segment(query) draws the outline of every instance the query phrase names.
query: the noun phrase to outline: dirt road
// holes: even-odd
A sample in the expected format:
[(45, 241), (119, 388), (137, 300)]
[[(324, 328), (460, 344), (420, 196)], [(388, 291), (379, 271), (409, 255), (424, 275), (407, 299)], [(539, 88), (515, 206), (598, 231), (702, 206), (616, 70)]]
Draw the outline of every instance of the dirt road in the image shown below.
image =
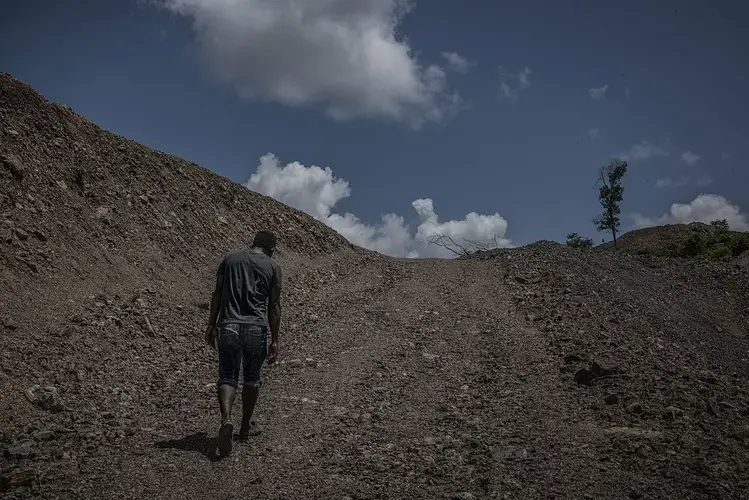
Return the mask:
[[(87, 497), (132, 498), (498, 498), (581, 497), (582, 492), (608, 497), (618, 489), (626, 496), (626, 474), (616, 470), (607, 475), (594, 452), (603, 442), (602, 430), (593, 426), (559, 377), (558, 360), (549, 352), (540, 333), (527, 328), (510, 309), (500, 270), (479, 262), (421, 261), (412, 262), (381, 260), (317, 295), (314, 307), (321, 311), (318, 320), (303, 330), (283, 335), (283, 364), (268, 369), (257, 417), (263, 432), (247, 444), (237, 445), (231, 458), (219, 462), (213, 458), (217, 417), (214, 396), (214, 355), (206, 348), (197, 373), (183, 372), (181, 387), (168, 387), (164, 407), (148, 409), (137, 432), (119, 445), (90, 450), (90, 456), (80, 456), (79, 477), (59, 477), (57, 487), (66, 483), (79, 495)], [(158, 394), (150, 394), (147, 403), (158, 402)]]
[[(3, 498), (196, 498), (343, 499), (456, 498), (745, 498), (747, 426), (742, 410), (746, 393), (739, 374), (718, 376), (688, 363), (700, 362), (700, 348), (641, 334), (608, 336), (603, 325), (597, 327), (576, 292), (544, 277), (541, 268), (519, 268), (510, 261), (404, 261), (356, 253), (313, 265), (290, 264), (282, 340), (282, 363), (265, 369), (265, 383), (256, 417), (262, 431), (224, 460), (214, 457), (218, 414), (215, 396), (216, 352), (201, 344), (206, 297), (192, 289), (115, 294), (118, 300), (95, 295), (66, 303), (81, 310), (36, 334), (4, 337), (4, 367), (11, 373), (30, 373), (54, 384), (47, 399), (26, 402), (19, 377), (4, 378), (3, 413), (14, 427), (5, 437), (7, 458), (14, 468), (5, 476), (19, 482)], [(623, 370), (594, 384), (577, 381), (582, 359), (605, 348), (618, 354)], [(581, 312), (572, 336), (551, 296)], [(545, 303), (546, 320), (539, 321), (518, 304), (524, 295)], [(636, 314), (621, 326), (639, 324)], [(31, 388), (41, 395), (49, 388)]]

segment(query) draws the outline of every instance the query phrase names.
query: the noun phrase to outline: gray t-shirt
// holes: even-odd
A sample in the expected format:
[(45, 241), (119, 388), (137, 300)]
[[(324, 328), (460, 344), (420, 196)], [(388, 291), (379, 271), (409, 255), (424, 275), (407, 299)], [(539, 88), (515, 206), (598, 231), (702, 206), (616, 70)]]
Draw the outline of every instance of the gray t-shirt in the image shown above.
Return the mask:
[(267, 303), (271, 289), (275, 286), (280, 287), (282, 282), (281, 268), (274, 260), (261, 252), (250, 249), (231, 252), (224, 259), (218, 267), (217, 276), (223, 276), (223, 285), (218, 324), (236, 323), (268, 326), (267, 311)]

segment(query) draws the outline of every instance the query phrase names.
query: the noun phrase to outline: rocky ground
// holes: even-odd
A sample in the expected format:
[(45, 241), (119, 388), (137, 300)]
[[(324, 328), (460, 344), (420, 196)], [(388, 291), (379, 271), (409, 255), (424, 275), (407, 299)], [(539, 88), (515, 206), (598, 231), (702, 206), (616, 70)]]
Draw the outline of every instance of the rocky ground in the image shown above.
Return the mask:
[[(676, 257), (684, 255), (684, 247), (690, 238), (698, 235), (703, 236), (710, 233), (715, 233), (717, 229), (710, 224), (699, 222), (694, 222), (687, 224), (674, 224), (650, 227), (628, 232), (619, 237), (617, 243), (618, 250), (628, 253), (661, 257)], [(745, 250), (742, 254), (733, 259), (733, 263), (746, 267), (749, 254), (749, 250)], [(615, 250), (613, 242), (607, 242), (597, 247), (598, 250)], [(728, 231), (728, 234), (734, 237), (747, 234), (735, 231)]]
[[(189, 163), (104, 132), (63, 106), (49, 104), (23, 83), (0, 76), (0, 298), (0, 497), (5, 498), (306, 498), (310, 499), (483, 498), (749, 498), (749, 391), (748, 387), (749, 273), (745, 267), (606, 252), (582, 252), (549, 243), (450, 261), (390, 259), (355, 248), (313, 219)], [(265, 382), (256, 417), (261, 431), (226, 460), (216, 460), (216, 353), (201, 343), (215, 266), (222, 253), (247, 241), (256, 229), (276, 229), (283, 243), (278, 257), (286, 277), (280, 363), (265, 368)]]

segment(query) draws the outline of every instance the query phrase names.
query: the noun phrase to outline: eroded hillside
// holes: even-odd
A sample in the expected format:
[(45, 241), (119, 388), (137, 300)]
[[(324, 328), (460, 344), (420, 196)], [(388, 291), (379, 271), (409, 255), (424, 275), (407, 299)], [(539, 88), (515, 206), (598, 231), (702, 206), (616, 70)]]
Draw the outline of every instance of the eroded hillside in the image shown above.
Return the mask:
[[(358, 249), (312, 218), (189, 163), (103, 131), (63, 106), (51, 105), (24, 84), (6, 75), (0, 77), (0, 174), (2, 335), (0, 339), (0, 478), (4, 498), (377, 498), (747, 498), (749, 437), (747, 374), (749, 319), (749, 272), (736, 266), (638, 255), (575, 251), (552, 243), (485, 253), (463, 260), (396, 260)], [(225, 461), (214, 460), (217, 411), (215, 400), (216, 354), (201, 343), (215, 264), (224, 251), (243, 245), (262, 227), (278, 231), (282, 244), (279, 258), (287, 276), (280, 364), (268, 367), (257, 418), (263, 432)]]

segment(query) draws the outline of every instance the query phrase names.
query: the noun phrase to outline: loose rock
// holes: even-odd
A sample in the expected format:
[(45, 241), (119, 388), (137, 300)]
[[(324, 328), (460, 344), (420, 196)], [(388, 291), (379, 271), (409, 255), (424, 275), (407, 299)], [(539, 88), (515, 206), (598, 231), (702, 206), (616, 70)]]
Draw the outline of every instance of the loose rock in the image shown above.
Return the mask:
[(581, 368), (575, 373), (574, 380), (577, 384), (584, 385), (590, 385), (596, 377), (592, 371), (585, 368)]
[(614, 405), (618, 403), (619, 399), (617, 394), (609, 394), (604, 398), (604, 402), (608, 405)]
[(14, 230), (16, 236), (20, 241), (24, 241), (28, 240), (29, 236), (28, 232), (20, 228), (16, 227)]
[(4, 167), (9, 170), (14, 178), (19, 181), (23, 180), (25, 175), (25, 169), (19, 158), (15, 155), (10, 155), (0, 154), (0, 163)]
[(36, 456), (36, 452), (33, 441), (24, 441), (10, 446), (4, 452), (5, 457), (10, 460), (23, 460), (32, 458)]
[(23, 487), (28, 487), (32, 485), (36, 479), (38, 475), (35, 470), (27, 469), (14, 469), (6, 473), (0, 474), (0, 491), (8, 491)]
[(639, 414), (643, 413), (643, 408), (641, 404), (642, 403), (636, 402), (635, 402), (628, 404), (626, 410), (630, 413), (639, 415)]
[(472, 500), (476, 497), (471, 493), (467, 492), (461, 492), (453, 494), (451, 498), (454, 500)]
[(683, 416), (683, 410), (680, 409), (674, 406), (668, 406), (664, 411), (664, 418), (668, 420), (675, 420)]
[(521, 459), (528, 459), (528, 451), (524, 448), (513, 446), (504, 449), (502, 453), (503, 458), (510, 460)]

